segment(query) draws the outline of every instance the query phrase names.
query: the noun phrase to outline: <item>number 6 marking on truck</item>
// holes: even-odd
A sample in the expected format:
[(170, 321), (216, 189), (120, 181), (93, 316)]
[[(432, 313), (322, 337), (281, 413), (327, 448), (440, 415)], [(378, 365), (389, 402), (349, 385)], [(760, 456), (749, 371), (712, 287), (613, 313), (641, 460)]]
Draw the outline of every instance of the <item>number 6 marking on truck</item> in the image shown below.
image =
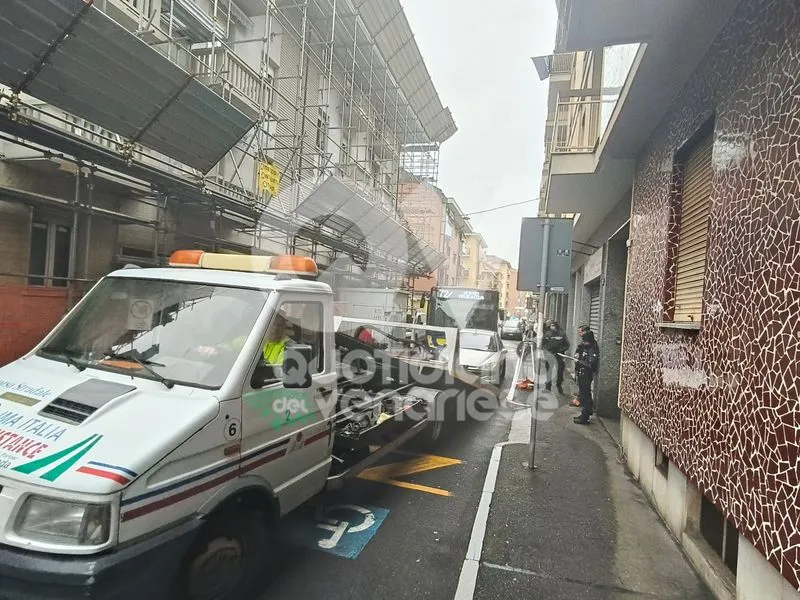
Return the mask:
[(240, 429), (240, 421), (235, 418), (226, 422), (224, 430), (226, 439), (230, 440), (238, 437)]

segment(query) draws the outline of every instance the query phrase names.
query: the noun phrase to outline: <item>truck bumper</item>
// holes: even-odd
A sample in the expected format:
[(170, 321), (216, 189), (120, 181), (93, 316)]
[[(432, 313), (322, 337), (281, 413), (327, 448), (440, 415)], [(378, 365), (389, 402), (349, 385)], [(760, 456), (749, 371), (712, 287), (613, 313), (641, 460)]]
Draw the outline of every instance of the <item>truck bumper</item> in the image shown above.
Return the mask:
[(145, 598), (149, 600), (168, 600), (170, 582), (181, 560), (202, 524), (201, 520), (191, 520), (132, 544), (102, 555), (86, 556), (72, 556), (41, 554), (7, 547), (0, 547), (0, 600), (53, 600), (96, 599), (132, 600)]

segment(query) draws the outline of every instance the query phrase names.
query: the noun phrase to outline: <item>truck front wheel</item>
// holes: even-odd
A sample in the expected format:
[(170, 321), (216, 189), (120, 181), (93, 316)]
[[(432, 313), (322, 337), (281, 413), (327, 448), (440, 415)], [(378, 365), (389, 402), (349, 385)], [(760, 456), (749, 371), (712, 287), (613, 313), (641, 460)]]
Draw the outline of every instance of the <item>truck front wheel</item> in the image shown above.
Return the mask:
[(173, 597), (182, 600), (237, 600), (248, 597), (259, 582), (265, 562), (265, 556), (269, 547), (266, 522), (263, 513), (238, 507), (236, 511), (228, 510), (210, 518), (189, 550), (175, 581)]

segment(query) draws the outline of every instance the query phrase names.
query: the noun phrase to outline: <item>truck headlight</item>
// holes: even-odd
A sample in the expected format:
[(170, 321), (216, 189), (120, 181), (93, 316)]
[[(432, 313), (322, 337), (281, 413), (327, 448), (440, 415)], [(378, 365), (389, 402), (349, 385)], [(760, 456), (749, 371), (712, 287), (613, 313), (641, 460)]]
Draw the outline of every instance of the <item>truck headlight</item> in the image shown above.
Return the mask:
[(110, 534), (111, 506), (107, 504), (88, 504), (71, 502), (36, 496), (28, 496), (18, 515), (15, 524), (15, 533), (21, 537), (34, 541), (62, 545), (98, 546), (108, 542)]

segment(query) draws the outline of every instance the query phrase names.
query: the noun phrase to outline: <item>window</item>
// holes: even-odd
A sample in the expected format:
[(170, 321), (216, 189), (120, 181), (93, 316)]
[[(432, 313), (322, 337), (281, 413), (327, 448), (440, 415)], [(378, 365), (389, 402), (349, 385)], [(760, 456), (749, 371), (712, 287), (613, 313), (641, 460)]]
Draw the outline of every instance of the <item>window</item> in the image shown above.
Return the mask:
[(497, 350), (495, 337), (490, 333), (462, 331), (460, 335), (459, 342), (461, 349), (466, 350), (473, 350), (491, 352), (496, 352)]
[(185, 385), (213, 389), (221, 387), (229, 375), (269, 296), (267, 291), (158, 280), (109, 277), (98, 283), (78, 310), (72, 314), (47, 345), (40, 350), (40, 356), (64, 362), (70, 359), (94, 368), (114, 371), (145, 378), (165, 378)]
[(326, 111), (321, 108), (318, 111), (316, 145), (317, 149), (321, 152), (325, 152), (327, 148), (327, 139), (329, 123), (329, 118)]
[(708, 243), (707, 236), (708, 230), (712, 176), (712, 162), (713, 132), (693, 145), (678, 162), (684, 166), (684, 174), (681, 189), (680, 212), (678, 228), (679, 234), (675, 270), (674, 301), (673, 322), (701, 323), (706, 260)]
[(701, 535), (711, 547), (722, 559), (725, 564), (735, 576), (737, 571), (738, 553), (738, 533), (735, 527), (730, 523), (713, 503), (703, 496), (701, 505), (700, 528)]
[(29, 276), (28, 281), (29, 285), (41, 286), (50, 285), (57, 287), (66, 287), (69, 274), (69, 266), (71, 231), (69, 227), (40, 221), (36, 221), (32, 224), (28, 272)]
[[(295, 344), (311, 346), (312, 350), (312, 362), (310, 371), (313, 375), (325, 371), (324, 352), (324, 316), (323, 305), (318, 302), (287, 301), (281, 304), (279, 310), (279, 317), (273, 318), (268, 330), (264, 346), (265, 348), (270, 341), (277, 342), (283, 339), (286, 346)], [(251, 383), (253, 388), (262, 387), (267, 384), (274, 383), (277, 377), (266, 377), (257, 368)]]

